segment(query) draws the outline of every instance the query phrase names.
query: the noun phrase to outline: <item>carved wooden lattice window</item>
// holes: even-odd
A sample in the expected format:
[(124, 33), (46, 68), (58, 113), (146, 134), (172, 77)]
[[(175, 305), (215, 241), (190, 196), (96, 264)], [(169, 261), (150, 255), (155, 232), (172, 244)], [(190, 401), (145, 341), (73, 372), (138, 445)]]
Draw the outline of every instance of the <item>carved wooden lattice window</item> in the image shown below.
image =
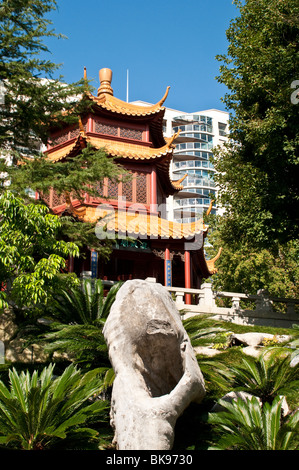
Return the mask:
[(51, 141), (52, 146), (56, 146), (65, 142), (68, 140), (69, 140), (69, 132), (67, 131), (60, 135), (55, 138), (54, 137)]
[(118, 199), (118, 183), (116, 182), (109, 181), (108, 184), (108, 198), (113, 199)]
[(95, 132), (103, 134), (111, 135), (116, 136), (118, 135), (118, 127), (116, 126), (103, 124), (97, 121), (95, 121)]
[(72, 130), (69, 133), (69, 139), (71, 139), (78, 136), (79, 134), (79, 128), (76, 128)]
[(142, 141), (142, 131), (140, 130), (121, 127), (120, 130), (120, 136), (123, 137), (137, 140)]
[(126, 181), (122, 183), (122, 196), (126, 198), (126, 201), (132, 201), (133, 199), (133, 194), (132, 181)]
[(50, 193), (46, 194), (41, 194), (41, 198), (49, 207), (50, 205)]
[(146, 204), (147, 202), (147, 187), (146, 174), (141, 173), (137, 173), (136, 178), (136, 199), (138, 203), (141, 203)]
[(104, 188), (103, 184), (98, 183), (98, 184), (95, 185), (95, 190), (96, 190), (98, 194), (97, 193), (97, 197), (103, 197), (104, 195)]
[(52, 207), (60, 206), (66, 202), (64, 194), (58, 195), (55, 191), (53, 192)]

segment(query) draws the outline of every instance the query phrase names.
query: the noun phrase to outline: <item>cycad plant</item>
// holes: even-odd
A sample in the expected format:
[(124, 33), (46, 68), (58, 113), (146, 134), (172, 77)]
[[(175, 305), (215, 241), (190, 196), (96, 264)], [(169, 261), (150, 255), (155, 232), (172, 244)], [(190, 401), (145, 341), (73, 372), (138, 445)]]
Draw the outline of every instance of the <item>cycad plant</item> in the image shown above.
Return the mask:
[[(209, 345), (214, 341), (216, 336), (225, 332), (225, 329), (221, 327), (221, 323), (204, 315), (199, 315), (182, 321), (193, 347)], [(229, 370), (226, 366), (219, 361), (216, 362), (202, 357), (200, 359), (200, 367), (205, 379), (205, 384), (208, 391), (211, 392), (211, 389), (217, 387), (226, 391), (227, 387), (227, 381)]]
[(56, 322), (51, 325), (51, 332), (44, 335), (46, 342), (45, 351), (49, 353), (59, 352), (63, 353), (67, 353), (74, 362), (88, 365), (94, 367), (102, 366), (109, 367), (110, 363), (108, 357), (107, 347), (102, 332), (105, 321), (109, 314), (112, 305), (115, 300), (116, 295), (122, 284), (118, 283), (112, 286), (105, 298), (104, 293), (104, 287), (101, 280), (92, 281), (88, 279), (82, 281), (82, 288), (78, 287), (71, 290), (63, 290), (56, 299), (53, 308), (57, 315), (63, 322)]
[(84, 374), (72, 364), (66, 368), (60, 377), (53, 376), (54, 365), (50, 364), (39, 373), (35, 370), (31, 375), (28, 371), (19, 373), (14, 369), (9, 371), (10, 387), (0, 381), (0, 444), (2, 448), (30, 450), (38, 450), (59, 448), (63, 442), (63, 450), (74, 447), (79, 449), (98, 448), (99, 438), (97, 431), (88, 425), (89, 420), (100, 422), (103, 418), (108, 406), (107, 402), (96, 399), (101, 383), (98, 370), (92, 370)]
[(282, 397), (277, 397), (273, 400), (272, 404), (266, 403), (263, 406), (255, 396), (250, 399), (245, 399), (239, 398), (231, 403), (224, 400), (219, 400), (219, 402), (226, 411), (209, 413), (208, 421), (219, 433), (219, 438), (214, 446), (209, 449), (232, 450), (299, 450), (299, 410), (292, 415), (282, 419)]
[(260, 398), (263, 403), (267, 402), (271, 403), (277, 395), (285, 395), (289, 397), (298, 396), (299, 388), (299, 366), (293, 367), (290, 366), (290, 355), (286, 353), (284, 349), (273, 347), (264, 351), (258, 358), (248, 357), (242, 359), (242, 363), (236, 366), (230, 365), (229, 378), (231, 381), (231, 388), (237, 391), (245, 391)]
[(220, 323), (214, 320), (211, 322), (208, 316), (199, 315), (182, 321), (186, 331), (191, 341), (193, 347), (204, 345), (211, 343), (215, 337), (217, 333), (225, 331), (224, 328), (220, 327)]
[(104, 324), (106, 319), (109, 314), (111, 306), (115, 299), (116, 294), (123, 283), (114, 284), (110, 289), (106, 297), (104, 291), (104, 283), (99, 279), (83, 279), (81, 285), (68, 289), (62, 289), (56, 297), (55, 297), (52, 309), (54, 313), (64, 324), (71, 323), (94, 325)]

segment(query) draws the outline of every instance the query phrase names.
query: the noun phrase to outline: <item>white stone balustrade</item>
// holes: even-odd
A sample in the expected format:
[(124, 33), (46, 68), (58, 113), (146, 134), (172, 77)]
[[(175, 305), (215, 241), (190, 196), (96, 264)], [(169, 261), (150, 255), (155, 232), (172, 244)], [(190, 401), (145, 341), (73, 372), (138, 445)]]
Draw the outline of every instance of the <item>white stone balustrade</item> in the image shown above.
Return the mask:
[[(275, 326), (291, 328), (294, 323), (299, 323), (299, 309), (296, 313), (296, 306), (299, 306), (299, 299), (293, 299), (274, 297), (270, 297), (268, 292), (264, 290), (260, 290), (256, 295), (248, 295), (243, 293), (223, 292), (217, 292), (212, 290), (212, 284), (206, 283), (201, 286), (201, 289), (191, 289), (172, 287), (165, 287), (171, 293), (175, 300), (177, 307), (182, 311), (184, 318), (203, 313), (210, 314), (219, 319), (225, 320), (241, 324), (253, 324), (267, 326)], [(218, 307), (215, 299), (231, 299), (231, 307)], [(185, 305), (184, 300), (185, 294), (191, 294), (193, 299), (193, 305)], [(275, 304), (282, 304), (287, 306), (284, 313), (275, 309)], [(255, 308), (248, 309), (244, 308), (244, 303), (248, 301), (255, 304)], [(243, 309), (241, 306), (241, 301), (243, 304)]]

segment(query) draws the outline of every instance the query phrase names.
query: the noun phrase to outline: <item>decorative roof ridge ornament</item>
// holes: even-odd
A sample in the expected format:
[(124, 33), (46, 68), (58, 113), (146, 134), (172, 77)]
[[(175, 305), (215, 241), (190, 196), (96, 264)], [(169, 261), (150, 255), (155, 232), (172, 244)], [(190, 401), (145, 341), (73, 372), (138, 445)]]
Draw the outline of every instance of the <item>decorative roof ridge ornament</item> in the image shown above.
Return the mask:
[(211, 275), (217, 273), (218, 269), (215, 267), (215, 263), (220, 257), (221, 253), (223, 249), (224, 248), (220, 247), (216, 256), (210, 260), (206, 260), (206, 262), (208, 269), (211, 274)]
[(102, 68), (99, 72), (100, 86), (98, 89), (97, 96), (99, 97), (103, 94), (108, 94), (113, 96), (113, 90), (111, 86), (112, 78), (112, 70), (108, 68)]
[(215, 200), (211, 200), (210, 203), (209, 208), (207, 210), (206, 215), (209, 215), (211, 212), (214, 201)]
[(86, 206), (82, 206), (78, 208), (75, 208), (72, 203), (70, 196), (70, 193), (67, 191), (65, 191), (66, 209), (68, 210), (76, 216), (80, 218), (80, 217), (84, 217), (86, 213)]
[(82, 121), (80, 114), (78, 118), (79, 124), (79, 131), (80, 135), (81, 135), (85, 137), (86, 135), (83, 123), (82, 122)]
[(185, 187), (181, 184), (188, 175), (188, 173), (185, 174), (185, 175), (178, 180), (173, 180), (171, 181), (173, 186), (178, 190), (181, 190)]
[(161, 100), (157, 103), (157, 106), (161, 107), (164, 103), (167, 97), (169, 92), (170, 86), (167, 86), (166, 91), (164, 95)]
[(167, 145), (168, 147), (172, 146), (172, 145), (174, 141), (179, 135), (181, 131), (181, 129), (180, 129), (175, 133), (168, 139), (167, 140)]

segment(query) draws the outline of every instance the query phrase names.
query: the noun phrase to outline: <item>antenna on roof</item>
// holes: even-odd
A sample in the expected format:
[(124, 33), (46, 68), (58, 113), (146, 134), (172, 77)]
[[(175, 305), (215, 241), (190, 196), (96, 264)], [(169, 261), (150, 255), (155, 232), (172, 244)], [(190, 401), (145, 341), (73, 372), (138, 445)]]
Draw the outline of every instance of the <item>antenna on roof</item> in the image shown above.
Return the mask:
[(126, 98), (127, 104), (129, 101), (129, 71), (127, 68), (127, 85)]

